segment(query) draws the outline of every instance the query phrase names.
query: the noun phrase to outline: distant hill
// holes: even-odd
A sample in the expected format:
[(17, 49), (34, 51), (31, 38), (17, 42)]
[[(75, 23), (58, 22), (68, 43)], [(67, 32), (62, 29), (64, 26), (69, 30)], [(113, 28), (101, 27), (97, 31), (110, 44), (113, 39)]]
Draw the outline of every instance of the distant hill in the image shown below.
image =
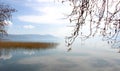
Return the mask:
[(59, 40), (59, 38), (51, 35), (30, 35), (32, 34), (25, 35), (15, 35), (9, 34), (9, 35), (4, 37), (4, 39), (3, 37), (4, 41), (16, 41), (29, 42), (58, 42)]

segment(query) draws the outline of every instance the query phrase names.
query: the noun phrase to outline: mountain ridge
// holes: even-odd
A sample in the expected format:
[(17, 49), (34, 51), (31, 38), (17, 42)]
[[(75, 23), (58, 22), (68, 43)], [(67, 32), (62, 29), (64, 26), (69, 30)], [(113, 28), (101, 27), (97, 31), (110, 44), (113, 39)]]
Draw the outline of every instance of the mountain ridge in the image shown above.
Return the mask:
[(25, 42), (56, 42), (60, 39), (59, 38), (52, 35), (47, 34), (47, 35), (31, 34), (22, 34), (18, 35), (12, 34), (8, 34), (8, 36), (5, 36), (3, 37), (4, 41), (14, 41), (18, 42), (16, 41), (20, 42), (18, 41)]

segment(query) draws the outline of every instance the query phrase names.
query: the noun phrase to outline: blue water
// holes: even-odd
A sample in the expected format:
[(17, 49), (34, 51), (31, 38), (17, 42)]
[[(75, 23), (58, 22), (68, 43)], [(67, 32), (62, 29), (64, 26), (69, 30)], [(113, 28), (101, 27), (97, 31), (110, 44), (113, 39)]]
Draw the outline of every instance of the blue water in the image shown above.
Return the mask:
[(66, 48), (64, 41), (62, 43), (60, 42), (58, 46), (53, 46), (53, 48), (39, 49), (26, 49), (19, 47), (21, 48), (12, 49), (14, 48), (1, 48), (0, 51), (0, 71), (119, 71), (120, 69), (120, 54), (118, 53), (118, 49), (112, 49), (109, 45), (104, 42), (84, 42), (75, 42), (70, 48), (72, 48), (72, 50), (68, 52), (67, 50), (69, 49), (67, 46)]

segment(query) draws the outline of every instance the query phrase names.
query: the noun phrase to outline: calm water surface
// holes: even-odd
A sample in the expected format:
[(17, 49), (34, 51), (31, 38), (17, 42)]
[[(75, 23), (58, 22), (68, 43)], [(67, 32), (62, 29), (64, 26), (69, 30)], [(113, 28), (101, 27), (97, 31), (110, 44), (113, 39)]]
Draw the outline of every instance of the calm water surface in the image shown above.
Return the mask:
[(68, 50), (67, 52), (68, 47), (66, 47), (64, 43), (61, 43), (57, 46), (53, 46), (53, 48), (39, 49), (26, 49), (22, 48), (12, 49), (14, 48), (4, 49), (5, 48), (0, 49), (0, 71), (120, 71), (120, 54), (116, 52), (118, 51), (115, 49), (110, 48), (110, 46), (101, 42), (99, 43), (94, 43), (88, 42), (90, 43), (77, 43), (71, 46), (72, 48), (72, 50), (68, 52)]

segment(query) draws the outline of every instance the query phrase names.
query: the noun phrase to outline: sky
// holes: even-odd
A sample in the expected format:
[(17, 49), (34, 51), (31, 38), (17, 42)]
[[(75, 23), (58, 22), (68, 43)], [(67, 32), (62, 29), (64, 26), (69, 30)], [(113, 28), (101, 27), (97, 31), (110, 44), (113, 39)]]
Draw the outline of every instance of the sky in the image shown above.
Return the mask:
[[(75, 30), (74, 29), (70, 27), (68, 27), (70, 24), (69, 20), (64, 18), (66, 18), (66, 15), (69, 15), (72, 9), (69, 4), (70, 3), (66, 3), (66, 2), (62, 4), (60, 1), (61, 0), (0, 0), (0, 2), (4, 3), (9, 5), (17, 10), (17, 12), (13, 13), (13, 16), (11, 21), (9, 21), (9, 25), (7, 30), (8, 32), (8, 34), (38, 34), (43, 35), (47, 34), (56, 36), (63, 37), (71, 35), (71, 31)], [(113, 12), (114, 6), (115, 4), (113, 3), (120, 0), (113, 0), (112, 5), (110, 1), (109, 3), (110, 3), (112, 7), (110, 7), (110, 11)], [(85, 29), (82, 30), (85, 30), (86, 28), (86, 27), (85, 25)]]
[(66, 36), (66, 34), (69, 34), (68, 30), (70, 29), (66, 26), (69, 24), (69, 20), (63, 18), (67, 17), (65, 16), (70, 13), (71, 8), (70, 7), (69, 8), (67, 4), (63, 4), (59, 2), (56, 0), (57, 1), (51, 0), (0, 0), (0, 2), (4, 3), (9, 5), (17, 10), (17, 12), (13, 13), (13, 16), (11, 21), (8, 22), (10, 23), (7, 30), (8, 32), (8, 34), (38, 34), (43, 35), (48, 34), (56, 36)]

